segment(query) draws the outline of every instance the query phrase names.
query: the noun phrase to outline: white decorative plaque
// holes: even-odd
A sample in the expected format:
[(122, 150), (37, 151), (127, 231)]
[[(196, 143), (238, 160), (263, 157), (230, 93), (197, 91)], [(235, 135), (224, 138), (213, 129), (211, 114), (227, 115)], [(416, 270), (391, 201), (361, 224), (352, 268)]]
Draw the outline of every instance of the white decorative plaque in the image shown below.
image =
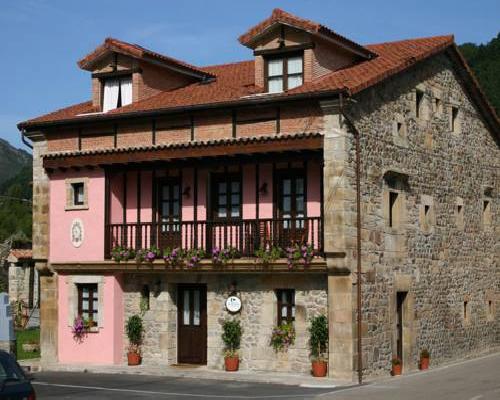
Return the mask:
[(242, 306), (240, 298), (234, 295), (230, 296), (226, 299), (226, 308), (229, 312), (234, 313), (239, 312)]
[(71, 224), (70, 229), (70, 239), (73, 246), (77, 248), (80, 247), (83, 242), (84, 238), (84, 231), (83, 222), (79, 219), (74, 219)]

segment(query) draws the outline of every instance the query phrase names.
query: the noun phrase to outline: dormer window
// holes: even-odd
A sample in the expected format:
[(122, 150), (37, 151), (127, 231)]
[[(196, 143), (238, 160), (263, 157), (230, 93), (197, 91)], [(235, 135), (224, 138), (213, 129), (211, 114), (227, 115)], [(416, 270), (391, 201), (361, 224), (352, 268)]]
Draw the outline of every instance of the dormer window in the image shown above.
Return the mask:
[(108, 78), (103, 81), (103, 112), (107, 112), (113, 109), (121, 107), (132, 103), (132, 76), (125, 76), (121, 77)]
[(291, 55), (269, 58), (267, 60), (267, 91), (270, 93), (277, 93), (295, 88), (303, 84), (303, 54), (295, 54)]

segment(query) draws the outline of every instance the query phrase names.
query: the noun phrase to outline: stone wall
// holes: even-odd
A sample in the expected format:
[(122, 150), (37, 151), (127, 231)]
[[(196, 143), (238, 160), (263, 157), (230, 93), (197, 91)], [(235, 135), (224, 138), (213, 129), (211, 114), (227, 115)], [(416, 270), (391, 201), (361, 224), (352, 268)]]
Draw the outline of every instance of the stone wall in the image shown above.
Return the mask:
[(32, 264), (24, 263), (17, 264), (15, 263), (10, 263), (8, 271), (9, 281), (9, 298), (11, 302), (21, 300), (28, 305), (30, 297), (30, 275), (33, 274), (33, 279), (32, 298), (34, 306), (38, 304), (38, 272)]
[[(144, 313), (145, 338), (142, 350), (145, 364), (174, 364), (177, 360), (177, 307), (176, 283), (205, 283), (207, 288), (208, 368), (223, 369), (224, 365), (223, 356), (224, 347), (221, 338), (223, 321), (227, 318), (240, 319), (243, 330), (242, 344), (240, 352), (240, 370), (278, 371), (283, 372), (308, 373), (310, 369), (307, 326), (311, 317), (327, 312), (327, 281), (325, 275), (276, 275), (272, 276), (254, 275), (209, 275), (191, 274), (183, 276), (166, 276), (137, 275), (126, 275), (124, 284), (125, 322), (130, 315), (140, 312), (141, 290), (144, 284), (148, 284), (150, 289), (150, 310)], [(276, 354), (269, 345), (272, 330), (277, 320), (277, 303), (274, 289), (295, 288), (296, 317), (295, 324), (297, 335), (295, 345), (291, 347), (287, 353)], [(225, 309), (225, 301), (230, 292), (229, 287), (235, 280), (237, 291), (242, 301), (242, 311), (232, 317)], [(159, 287), (160, 291), (155, 294), (154, 287)]]
[[(492, 133), (488, 131), (478, 111), (460, 83), (449, 58), (441, 54), (385, 83), (364, 91), (347, 111), (361, 135), (362, 193), (363, 339), (364, 366), (366, 374), (386, 374), (390, 367), (391, 357), (396, 354), (395, 321), (397, 291), (408, 291), (405, 313), (404, 361), (406, 370), (416, 368), (420, 351), (425, 348), (429, 350), (434, 365), (450, 360), (478, 354), (499, 345), (499, 298), (500, 274), (496, 265), (499, 231), (498, 215), (500, 151)], [(403, 199), (397, 212), (398, 226), (388, 227), (388, 194), (393, 188)], [(483, 223), (483, 199), (491, 200), (491, 224)], [(408, 181), (404, 186), (394, 188), (388, 174), (393, 173)], [(452, 107), (458, 109), (458, 125), (454, 131), (450, 127)], [(417, 87), (423, 96), (417, 117), (416, 96)], [(349, 165), (354, 163), (352, 134)], [(354, 187), (353, 177), (347, 186)]]

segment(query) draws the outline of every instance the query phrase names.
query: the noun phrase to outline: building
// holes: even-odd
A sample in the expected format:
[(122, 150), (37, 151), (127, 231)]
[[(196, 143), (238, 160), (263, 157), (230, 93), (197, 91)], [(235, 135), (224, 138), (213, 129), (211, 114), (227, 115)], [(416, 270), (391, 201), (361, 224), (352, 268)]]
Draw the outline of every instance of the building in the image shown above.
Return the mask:
[[(248, 30), (238, 40), (254, 53), (248, 61), (206, 67), (195, 66), (110, 37), (77, 64), (91, 75), (92, 99), (19, 124), (22, 134), (32, 141), (34, 158), (34, 204), (33, 255), (41, 275), (41, 341), (43, 362), (124, 364), (127, 345), (123, 324), (130, 315), (143, 312), (146, 327), (142, 362), (149, 364), (199, 363), (215, 369), (223, 368), (222, 320), (239, 317), (243, 327), (240, 369), (308, 373), (310, 368), (307, 328), (310, 317), (326, 312), (329, 319), (329, 375), (351, 379), (361, 361), (364, 375), (386, 374), (395, 355), (402, 359), (405, 372), (417, 368), (420, 350), (429, 349), (434, 364), (493, 350), (499, 345), (498, 201), (499, 197), (499, 122), (450, 35), (362, 46), (326, 27), (276, 9), (271, 16)], [(209, 253), (236, 248), (238, 257), (225, 263), (204, 259), (191, 266), (155, 262), (114, 261), (111, 255), (119, 247), (138, 250), (155, 247), (164, 248), (203, 249)], [(315, 251), (313, 260), (297, 260), (289, 266), (286, 258), (266, 260), (255, 256), (257, 250), (278, 246), (285, 249), (294, 243), (306, 244)], [(286, 353), (275, 353), (269, 345), (272, 328), (282, 321), (293, 321), (297, 335), (295, 344)], [(96, 325), (82, 343), (74, 340), (71, 327), (78, 312), (92, 318)], [(225, 308), (225, 299), (234, 292), (242, 299), (242, 309), (233, 316)]]

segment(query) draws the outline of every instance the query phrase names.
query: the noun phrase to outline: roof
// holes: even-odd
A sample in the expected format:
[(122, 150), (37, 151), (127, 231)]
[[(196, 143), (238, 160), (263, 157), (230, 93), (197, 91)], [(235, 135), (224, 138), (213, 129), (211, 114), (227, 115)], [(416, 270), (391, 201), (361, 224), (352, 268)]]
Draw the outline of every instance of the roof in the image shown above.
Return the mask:
[[(331, 72), (317, 79), (285, 92), (272, 94), (262, 93), (264, 89), (255, 85), (254, 60), (202, 67), (195, 67), (134, 45), (108, 38), (104, 45), (121, 49), (137, 56), (161, 58), (216, 78), (200, 82), (196, 82), (183, 87), (159, 93), (143, 100), (103, 113), (98, 112), (90, 101), (70, 106), (56, 111), (18, 124), (19, 129), (32, 130), (52, 125), (73, 123), (106, 121), (139, 116), (151, 116), (174, 112), (221, 107), (233, 107), (250, 104), (260, 104), (304, 98), (326, 97), (344, 93), (349, 97), (361, 91), (412, 67), (420, 61), (447, 50), (453, 56), (454, 60), (486, 119), (500, 138), (500, 121), (481, 90), (470, 69), (454, 44), (454, 39), (451, 35), (412, 39), (361, 46), (342, 37), (321, 24), (296, 17), (276, 8), (270, 17), (252, 28), (239, 38), (242, 43), (247, 43), (277, 21), (293, 25), (311, 32), (319, 32), (347, 42), (377, 56), (362, 60), (351, 66)], [(98, 49), (79, 62), (84, 65), (97, 55)]]
[(27, 260), (31, 260), (32, 258), (32, 250), (30, 249), (11, 249), (9, 255), (7, 259), (10, 262), (17, 262)]
[(180, 60), (154, 52), (139, 45), (126, 42), (113, 38), (106, 38), (103, 44), (98, 47), (93, 51), (80, 60), (77, 63), (80, 68), (88, 70), (91, 70), (92, 66), (105, 55), (111, 52), (115, 52), (127, 55), (137, 59), (148, 61), (154, 60), (168, 67), (175, 67), (183, 72), (198, 76), (199, 77), (213, 77), (213, 75), (197, 67)]
[(277, 8), (272, 11), (271, 16), (249, 29), (246, 33), (240, 36), (238, 40), (244, 45), (252, 48), (252, 43), (262, 35), (268, 32), (273, 27), (279, 24), (282, 24), (292, 26), (313, 34), (317, 34), (322, 35), (334, 40), (356, 52), (366, 58), (370, 58), (376, 55), (373, 52), (359, 44), (345, 37), (340, 35), (329, 28), (323, 25), (313, 21), (301, 18)]

